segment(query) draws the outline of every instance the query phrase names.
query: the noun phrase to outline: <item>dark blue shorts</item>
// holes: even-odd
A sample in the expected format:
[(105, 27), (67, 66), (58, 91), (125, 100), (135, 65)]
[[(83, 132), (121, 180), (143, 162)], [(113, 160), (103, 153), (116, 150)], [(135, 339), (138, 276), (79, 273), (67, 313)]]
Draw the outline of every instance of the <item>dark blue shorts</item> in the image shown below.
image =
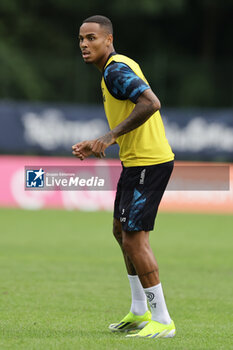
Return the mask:
[(160, 202), (164, 193), (172, 172), (174, 165), (174, 161), (149, 166), (129, 167), (123, 167), (118, 183), (114, 207), (114, 218), (118, 219), (121, 222), (123, 231), (150, 231), (154, 229), (154, 223)]

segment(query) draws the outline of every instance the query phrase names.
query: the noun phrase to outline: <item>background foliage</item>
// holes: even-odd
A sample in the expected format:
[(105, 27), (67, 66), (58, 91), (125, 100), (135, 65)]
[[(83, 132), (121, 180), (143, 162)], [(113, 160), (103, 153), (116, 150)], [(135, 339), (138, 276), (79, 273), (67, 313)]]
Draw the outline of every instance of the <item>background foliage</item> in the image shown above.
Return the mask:
[(130, 56), (139, 62), (152, 87), (166, 106), (182, 106), (227, 107), (232, 106), (233, 96), (232, 74), (233, 76), (232, 60), (233, 56), (231, 43), (233, 32), (231, 17), (233, 8), (233, 1), (207, 0), (133, 0), (114, 0), (110, 2), (99, 0), (92, 1), (56, 0), (0, 0), (0, 75), (1, 79), (0, 90), (0, 99), (56, 101), (83, 103), (95, 103), (101, 101), (99, 84), (100, 78), (99, 72), (93, 67), (85, 65), (80, 57), (77, 38), (79, 26), (84, 18), (94, 14), (101, 14), (111, 17), (115, 31), (115, 47), (116, 51)]

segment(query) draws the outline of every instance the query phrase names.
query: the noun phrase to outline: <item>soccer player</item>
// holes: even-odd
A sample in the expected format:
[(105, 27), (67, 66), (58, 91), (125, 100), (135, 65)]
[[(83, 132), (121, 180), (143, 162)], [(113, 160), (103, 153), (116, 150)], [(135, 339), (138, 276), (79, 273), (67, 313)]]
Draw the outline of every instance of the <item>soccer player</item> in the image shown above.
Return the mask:
[[(127, 337), (145, 337), (149, 338), (164, 337), (173, 337), (176, 331), (174, 323), (171, 319), (167, 308), (159, 275), (158, 266), (149, 242), (149, 232), (153, 229), (158, 207), (168, 182), (173, 168), (174, 155), (166, 138), (163, 124), (160, 113), (160, 102), (151, 89), (138, 64), (130, 58), (116, 53), (113, 44), (113, 30), (111, 21), (103, 16), (95, 15), (84, 20), (79, 30), (79, 43), (83, 59), (86, 63), (95, 65), (102, 74), (101, 85), (106, 116), (111, 130), (100, 138), (93, 140), (87, 140), (73, 145), (73, 154), (82, 160), (91, 155), (101, 158), (105, 156), (105, 149), (116, 142), (120, 148), (119, 154), (123, 169), (118, 184), (114, 207), (113, 233), (122, 250), (130, 284), (132, 300), (130, 312), (120, 321), (109, 326), (110, 331), (121, 332), (128, 331)], [(128, 332), (139, 329), (137, 333)]]

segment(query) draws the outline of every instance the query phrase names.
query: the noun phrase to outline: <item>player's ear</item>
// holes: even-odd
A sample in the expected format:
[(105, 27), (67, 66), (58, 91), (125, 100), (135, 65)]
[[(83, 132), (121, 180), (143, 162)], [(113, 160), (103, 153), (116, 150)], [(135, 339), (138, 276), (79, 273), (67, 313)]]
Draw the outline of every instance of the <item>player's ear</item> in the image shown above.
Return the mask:
[(113, 35), (112, 34), (108, 34), (107, 39), (108, 46), (110, 46), (113, 42)]

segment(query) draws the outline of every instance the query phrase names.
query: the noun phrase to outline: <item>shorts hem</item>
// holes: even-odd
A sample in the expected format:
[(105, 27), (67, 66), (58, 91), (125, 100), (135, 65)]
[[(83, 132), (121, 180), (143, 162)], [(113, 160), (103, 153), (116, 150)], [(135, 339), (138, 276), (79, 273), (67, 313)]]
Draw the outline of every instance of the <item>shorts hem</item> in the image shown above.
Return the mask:
[(137, 229), (129, 229), (128, 227), (124, 228), (122, 225), (122, 230), (126, 232), (135, 232), (146, 231), (144, 232), (153, 231), (154, 229), (154, 225), (153, 227), (149, 227)]

